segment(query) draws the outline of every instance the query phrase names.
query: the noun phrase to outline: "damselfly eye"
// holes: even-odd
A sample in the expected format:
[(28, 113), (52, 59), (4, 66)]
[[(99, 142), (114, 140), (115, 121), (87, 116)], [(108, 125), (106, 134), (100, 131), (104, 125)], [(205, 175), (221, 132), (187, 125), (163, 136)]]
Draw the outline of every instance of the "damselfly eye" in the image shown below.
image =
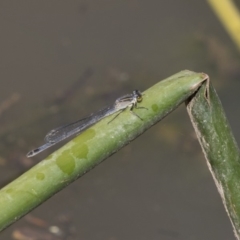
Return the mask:
[(137, 102), (141, 102), (142, 100), (142, 96), (138, 96), (137, 98)]
[(133, 92), (137, 100), (137, 102), (141, 102), (142, 100), (142, 95), (140, 91), (138, 90), (134, 90)]

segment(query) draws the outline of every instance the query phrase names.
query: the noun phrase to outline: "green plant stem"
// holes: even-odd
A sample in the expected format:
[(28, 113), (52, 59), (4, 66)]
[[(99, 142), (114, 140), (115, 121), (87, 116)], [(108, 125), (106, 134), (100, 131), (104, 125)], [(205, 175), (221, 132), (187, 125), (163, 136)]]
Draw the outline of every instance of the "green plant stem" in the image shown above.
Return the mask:
[(138, 136), (173, 110), (195, 92), (206, 78), (205, 74), (200, 74), (188, 71), (183, 71), (160, 82), (144, 92), (143, 101), (139, 106), (143, 106), (149, 110), (139, 109), (133, 110), (145, 120), (142, 121), (128, 111), (125, 111), (109, 124), (108, 123), (112, 116), (107, 117), (90, 128), (42, 161), (34, 167), (12, 182), (0, 190), (0, 229), (3, 229), (10, 224), (27, 213), (50, 197), (70, 183), (78, 178), (125, 145)]

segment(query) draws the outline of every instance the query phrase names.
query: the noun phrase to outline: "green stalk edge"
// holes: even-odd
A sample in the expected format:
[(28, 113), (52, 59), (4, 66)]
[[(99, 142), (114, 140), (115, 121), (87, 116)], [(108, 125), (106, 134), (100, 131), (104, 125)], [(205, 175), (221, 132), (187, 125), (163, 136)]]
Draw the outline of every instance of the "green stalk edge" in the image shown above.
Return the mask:
[(201, 87), (194, 97), (191, 98), (189, 102), (187, 102), (187, 109), (207, 162), (210, 171), (216, 184), (226, 210), (229, 216), (234, 229), (234, 232), (237, 239), (240, 239), (240, 156), (239, 149), (232, 133), (220, 101), (214, 89), (208, 79)]

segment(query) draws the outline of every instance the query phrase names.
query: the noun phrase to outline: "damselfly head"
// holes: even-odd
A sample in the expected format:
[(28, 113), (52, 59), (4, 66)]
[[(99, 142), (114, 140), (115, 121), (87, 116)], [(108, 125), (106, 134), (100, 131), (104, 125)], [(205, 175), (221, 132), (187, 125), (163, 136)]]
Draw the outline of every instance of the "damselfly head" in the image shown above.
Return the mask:
[(137, 102), (141, 102), (142, 100), (142, 93), (138, 90), (134, 90), (133, 93), (134, 96), (137, 100)]

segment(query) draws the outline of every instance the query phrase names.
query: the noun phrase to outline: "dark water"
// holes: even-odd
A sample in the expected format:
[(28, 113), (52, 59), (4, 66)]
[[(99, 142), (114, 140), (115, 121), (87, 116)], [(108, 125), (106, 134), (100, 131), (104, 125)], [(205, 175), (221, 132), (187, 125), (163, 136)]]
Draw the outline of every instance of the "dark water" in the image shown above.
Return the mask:
[[(160, 80), (184, 69), (208, 73), (220, 96), (237, 140), (240, 140), (239, 123), (240, 111), (238, 106), (240, 83), (240, 70), (239, 54), (231, 40), (205, 1), (189, 0), (182, 1), (134, 0), (98, 0), (76, 1), (0, 1), (0, 27), (1, 31), (0, 46), (0, 103), (6, 101), (10, 103), (4, 111), (0, 111), (0, 134), (2, 147), (0, 177), (1, 186), (13, 179), (32, 165), (24, 159), (25, 153), (35, 147), (41, 142), (46, 131), (69, 121), (73, 121), (107, 104), (116, 98), (135, 89), (144, 90)], [(182, 107), (123, 149), (33, 211), (33, 215), (51, 223), (63, 215), (67, 215), (71, 219), (72, 239), (107, 239), (111, 240), (130, 239), (194, 240), (211, 239), (225, 240), (234, 238), (231, 225), (207, 167), (184, 107)], [(0, 234), (1, 239), (11, 239), (12, 232), (29, 224), (24, 218), (16, 223)]]

